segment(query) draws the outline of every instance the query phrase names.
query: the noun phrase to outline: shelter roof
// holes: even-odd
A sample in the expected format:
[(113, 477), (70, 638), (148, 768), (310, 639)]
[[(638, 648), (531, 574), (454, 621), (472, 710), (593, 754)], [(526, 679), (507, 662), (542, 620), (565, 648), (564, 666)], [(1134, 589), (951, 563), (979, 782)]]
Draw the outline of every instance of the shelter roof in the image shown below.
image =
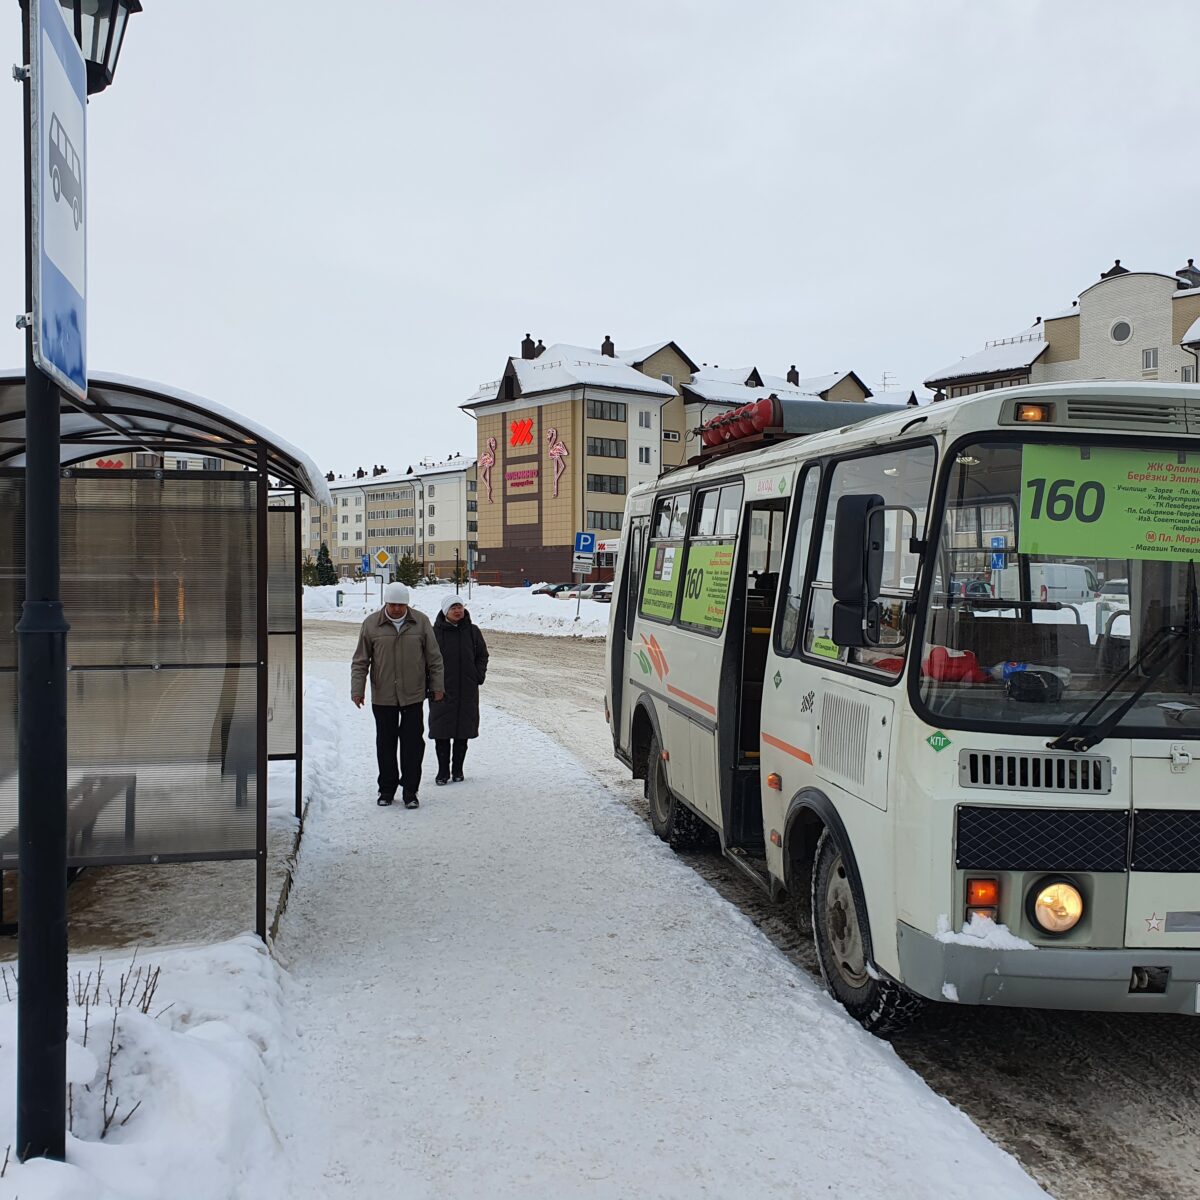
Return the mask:
[[(330, 503), (329, 491), (321, 472), (308, 456), (257, 422), (216, 403), (169, 386), (115, 374), (91, 375), (86, 403), (60, 394), (61, 461), (64, 465), (123, 452), (143, 450), (156, 453), (188, 449), (256, 469), (260, 445), (266, 449), (268, 473), (322, 503)], [(0, 466), (25, 467), (25, 380), (23, 370), (0, 370)]]

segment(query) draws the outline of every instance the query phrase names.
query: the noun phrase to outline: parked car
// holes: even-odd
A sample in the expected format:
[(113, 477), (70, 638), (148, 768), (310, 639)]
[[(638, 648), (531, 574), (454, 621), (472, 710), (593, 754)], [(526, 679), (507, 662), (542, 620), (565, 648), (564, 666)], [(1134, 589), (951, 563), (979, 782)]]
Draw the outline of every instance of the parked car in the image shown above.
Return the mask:
[(595, 585), (591, 597), (594, 601), (605, 603), (610, 603), (612, 599), (611, 583), (600, 583)]
[(556, 584), (546, 584), (534, 589), (531, 594), (536, 595), (543, 595), (555, 597), (565, 590), (573, 586), (568, 583), (558, 583)]
[(1100, 588), (1100, 597), (1129, 597), (1129, 583), (1128, 579), (1114, 579), (1105, 581)]
[(590, 598), (596, 585), (591, 583), (569, 585), (563, 592), (559, 593), (559, 598), (575, 599), (576, 598)]

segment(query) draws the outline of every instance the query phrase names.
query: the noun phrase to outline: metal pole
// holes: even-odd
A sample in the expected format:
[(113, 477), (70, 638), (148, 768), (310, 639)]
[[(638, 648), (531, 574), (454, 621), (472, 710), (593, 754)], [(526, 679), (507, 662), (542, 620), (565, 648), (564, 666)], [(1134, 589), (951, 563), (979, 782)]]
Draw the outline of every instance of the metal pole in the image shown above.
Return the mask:
[(296, 702), (295, 711), (295, 817), (302, 822), (303, 814), (303, 730), (304, 690), (303, 659), (303, 585), (300, 569), (300, 551), (302, 527), (301, 514), (301, 494), (298, 487), (294, 489), (295, 514), (294, 519), (294, 567), (296, 574), (295, 599), (295, 617)]
[[(67, 1007), (67, 701), (66, 676), (67, 624), (60, 599), (60, 402), (57, 387), (34, 366), (32, 327), (26, 331), (25, 599), (17, 631), (19, 685), (19, 918), (18, 941), (17, 1154), (22, 1161), (31, 1157), (65, 1158)], [(31, 87), (27, 78), (24, 89), (26, 313), (33, 309)], [(23, 63), (31, 62), (29, 0), (22, 3)]]
[(461, 556), (460, 550), (457, 546), (455, 549), (455, 570), (454, 574), (455, 582), (455, 594), (458, 595), (460, 586)]
[(260, 442), (257, 455), (256, 564), (257, 637), (256, 728), (256, 933), (266, 942), (267, 872), (268, 709), (269, 701), (268, 646), (269, 529), (268, 510), (268, 462), (266, 445)]

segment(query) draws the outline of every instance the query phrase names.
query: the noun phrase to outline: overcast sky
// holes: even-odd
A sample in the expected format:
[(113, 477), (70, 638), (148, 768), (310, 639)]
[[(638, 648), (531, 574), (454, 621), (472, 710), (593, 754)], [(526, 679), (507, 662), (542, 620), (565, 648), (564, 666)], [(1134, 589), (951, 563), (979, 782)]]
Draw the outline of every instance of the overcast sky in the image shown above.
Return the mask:
[[(877, 391), (885, 370), (899, 387), (1065, 306), (1118, 256), (1128, 268), (1171, 272), (1200, 251), (1194, 61), (1200, 26), (1197, 0), (793, 0), (413, 3), (406, 0), (149, 0), (131, 23), (115, 85), (89, 104), (90, 367), (172, 383), (252, 415), (339, 473), (382, 460), (390, 468), (474, 447), (474, 423), (456, 408), (484, 380), (496, 379), (523, 336), (595, 346), (609, 333), (619, 348), (673, 337), (696, 361), (810, 375), (853, 368)], [(1, 89), (0, 265), (10, 298), (0, 326), (0, 364), (23, 364), (23, 341), (10, 319), (22, 308), (20, 88)], [(19, 10), (11, 4), (1, 28), (12, 62), (19, 57)]]

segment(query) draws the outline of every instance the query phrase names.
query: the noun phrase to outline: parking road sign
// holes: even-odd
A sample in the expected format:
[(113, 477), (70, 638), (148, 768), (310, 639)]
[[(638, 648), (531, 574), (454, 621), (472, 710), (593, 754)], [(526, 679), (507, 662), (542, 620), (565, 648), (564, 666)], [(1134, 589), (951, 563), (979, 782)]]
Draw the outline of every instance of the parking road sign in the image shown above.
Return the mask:
[(574, 551), (577, 556), (583, 554), (590, 555), (594, 554), (596, 547), (596, 539), (597, 535), (593, 532), (581, 532), (575, 533)]
[(593, 569), (594, 563), (594, 557), (589, 554), (575, 554), (573, 558), (572, 573), (585, 575), (590, 574)]

